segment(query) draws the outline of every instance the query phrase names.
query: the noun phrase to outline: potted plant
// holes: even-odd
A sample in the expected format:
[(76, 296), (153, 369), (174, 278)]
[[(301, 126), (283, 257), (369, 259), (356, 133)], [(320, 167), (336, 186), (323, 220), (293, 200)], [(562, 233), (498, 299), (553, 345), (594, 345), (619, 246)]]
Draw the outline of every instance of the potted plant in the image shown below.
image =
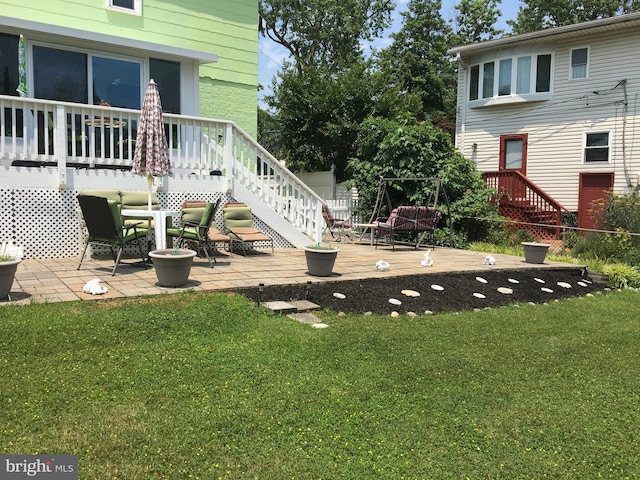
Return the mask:
[(10, 300), (10, 293), (14, 280), (18, 265), (22, 259), (22, 248), (11, 245), (7, 242), (2, 242), (0, 245), (0, 300), (7, 298)]
[(331, 275), (339, 249), (330, 245), (323, 245), (320, 243), (304, 247), (306, 260), (309, 275), (325, 277)]
[(547, 252), (551, 245), (543, 243), (535, 242), (521, 242), (524, 250), (525, 262), (529, 263), (540, 264), (544, 262)]
[(197, 252), (189, 249), (184, 249), (172, 248), (170, 249), (163, 249), (153, 250), (149, 252), (149, 256), (153, 259), (154, 268), (160, 285), (166, 287), (177, 287), (185, 285), (187, 283), (194, 257), (196, 256)]

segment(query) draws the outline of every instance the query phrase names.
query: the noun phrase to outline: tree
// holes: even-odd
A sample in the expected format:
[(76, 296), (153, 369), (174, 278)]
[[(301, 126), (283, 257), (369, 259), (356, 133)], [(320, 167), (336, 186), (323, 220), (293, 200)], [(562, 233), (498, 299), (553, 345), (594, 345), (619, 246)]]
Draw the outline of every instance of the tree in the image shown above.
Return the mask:
[(370, 62), (361, 59), (348, 67), (332, 71), (321, 67), (305, 71), (304, 75), (298, 75), (294, 69), (286, 69), (279, 73), (280, 81), (273, 84), (274, 94), (267, 100), (278, 112), (278, 119), (281, 129), (279, 141), (282, 148), (282, 157), (291, 169), (313, 171), (330, 169), (335, 164), (337, 180), (342, 180), (347, 162), (355, 153), (355, 143), (361, 123), (369, 116), (388, 116), (403, 110), (417, 110), (415, 101), (413, 108), (410, 103), (411, 95), (398, 99), (397, 91), (390, 89), (380, 74), (372, 71)]
[(502, 14), (498, 6), (498, 0), (462, 0), (455, 5), (456, 13), (454, 24), (455, 33), (454, 36), (454, 43), (459, 45), (464, 44), (468, 44), (490, 39), (501, 36), (504, 31), (495, 27), (498, 19)]
[(393, 42), (389, 47), (380, 52), (380, 68), (388, 76), (390, 85), (395, 86), (402, 92), (418, 96), (422, 103), (421, 119), (432, 118), (434, 122), (444, 126), (452, 127), (455, 114), (455, 68), (448, 54), (448, 50), (451, 45), (451, 27), (445, 22), (440, 14), (441, 2), (429, 0), (409, 0), (408, 11), (402, 12), (403, 24), (399, 31), (391, 35)]
[(301, 75), (308, 66), (312, 68), (323, 66), (330, 69), (347, 65), (352, 61), (361, 57), (360, 43), (364, 40), (372, 40), (381, 34), (385, 28), (389, 26), (394, 4), (392, 0), (305, 0), (303, 4), (300, 0), (260, 0), (259, 7), (262, 19), (261, 30), (270, 39), (286, 48), (290, 54), (297, 73)]
[(530, 32), (546, 28), (573, 24), (638, 11), (640, 2), (634, 0), (523, 0), (516, 19), (507, 21), (512, 27), (513, 33), (518, 34)]

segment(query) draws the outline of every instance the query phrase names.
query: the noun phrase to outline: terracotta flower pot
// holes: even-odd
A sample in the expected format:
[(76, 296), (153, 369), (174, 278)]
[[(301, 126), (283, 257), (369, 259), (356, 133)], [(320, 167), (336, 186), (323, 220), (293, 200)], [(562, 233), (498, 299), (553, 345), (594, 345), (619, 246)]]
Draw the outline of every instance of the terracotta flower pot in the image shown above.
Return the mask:
[(187, 284), (191, 268), (196, 252), (189, 249), (160, 249), (149, 252), (149, 256), (153, 259), (154, 266), (159, 284), (165, 287), (178, 287)]

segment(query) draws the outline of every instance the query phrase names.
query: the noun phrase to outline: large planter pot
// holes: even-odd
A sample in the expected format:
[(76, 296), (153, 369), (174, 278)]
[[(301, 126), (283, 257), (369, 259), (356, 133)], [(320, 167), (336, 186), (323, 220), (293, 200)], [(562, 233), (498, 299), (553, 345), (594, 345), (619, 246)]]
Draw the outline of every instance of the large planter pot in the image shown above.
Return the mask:
[(153, 260), (154, 265), (159, 285), (166, 287), (177, 287), (185, 285), (188, 281), (189, 274), (193, 263), (193, 259), (196, 255), (195, 250), (185, 249), (161, 249), (148, 252), (150, 256)]
[(13, 284), (18, 265), (22, 261), (18, 259), (19, 260), (0, 261), (0, 300), (8, 298)]
[(540, 243), (536, 242), (521, 242), (524, 249), (525, 262), (529, 263), (540, 264), (544, 262), (547, 253), (550, 246), (549, 244)]
[(333, 271), (333, 268), (339, 249), (335, 248), (304, 247), (306, 260), (309, 274), (315, 276), (327, 277), (331, 275)]

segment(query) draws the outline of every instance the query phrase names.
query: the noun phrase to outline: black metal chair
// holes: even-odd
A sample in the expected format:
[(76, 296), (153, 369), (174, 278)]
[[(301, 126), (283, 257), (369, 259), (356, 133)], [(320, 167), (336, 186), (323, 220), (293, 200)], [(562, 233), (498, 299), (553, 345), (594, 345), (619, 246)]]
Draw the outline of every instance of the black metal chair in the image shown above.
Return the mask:
[[(85, 240), (85, 245), (78, 269), (79, 271), (89, 244), (103, 245), (109, 247), (114, 258), (115, 264), (112, 272), (114, 276), (122, 256), (124, 246), (130, 243), (137, 243), (141, 259), (145, 269), (147, 266), (142, 248), (141, 238), (146, 240), (148, 229), (138, 227), (142, 222), (123, 226), (120, 214), (120, 204), (102, 197), (86, 195), (78, 195), (78, 199), (88, 234)], [(114, 250), (117, 246), (117, 256)]]

